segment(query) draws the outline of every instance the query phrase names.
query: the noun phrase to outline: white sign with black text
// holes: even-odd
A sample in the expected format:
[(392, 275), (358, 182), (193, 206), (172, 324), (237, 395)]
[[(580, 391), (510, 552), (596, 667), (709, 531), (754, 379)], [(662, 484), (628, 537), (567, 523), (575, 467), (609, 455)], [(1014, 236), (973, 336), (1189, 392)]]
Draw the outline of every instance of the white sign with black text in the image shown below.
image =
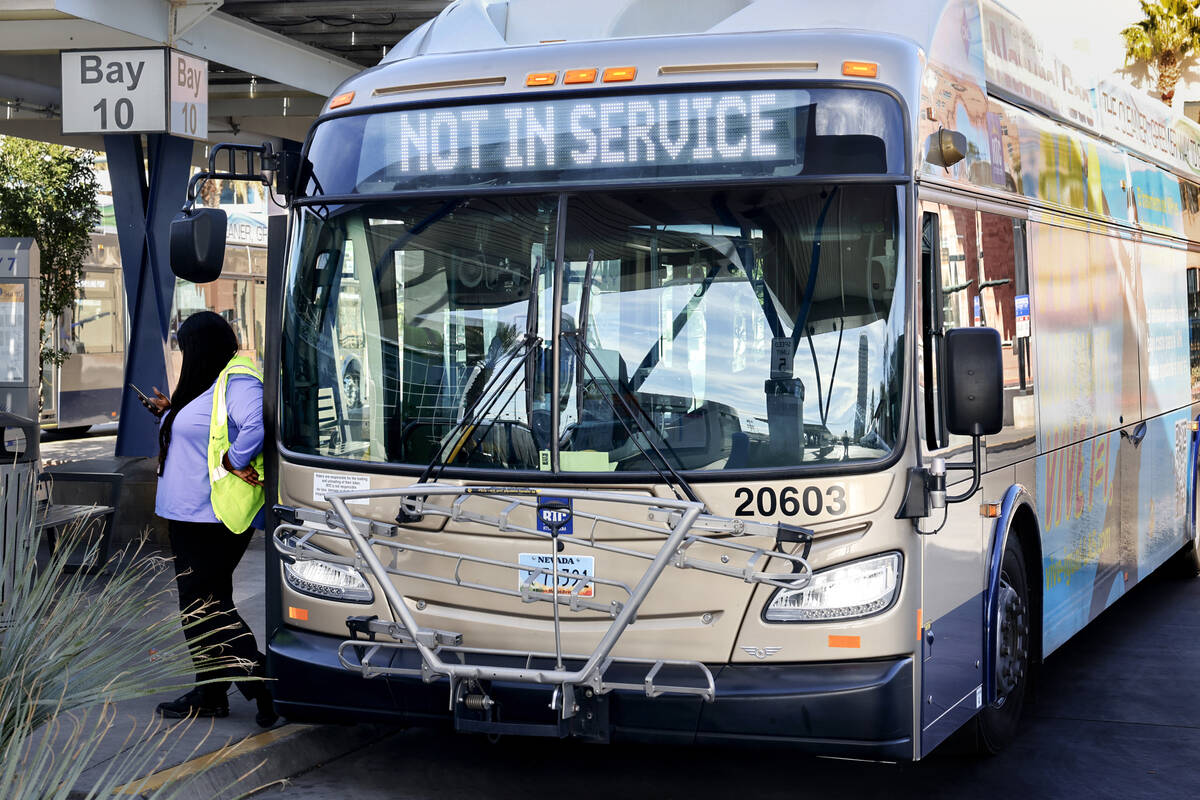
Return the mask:
[(63, 115), (63, 134), (85, 133), (96, 134), (162, 132), (166, 130), (167, 86), (167, 51), (161, 48), (85, 51), (65, 51), (61, 52)]
[(203, 140), (208, 138), (208, 98), (207, 61), (171, 50), (169, 77), (170, 92), (169, 133), (182, 137)]
[(62, 51), (61, 57), (63, 110), (62, 129), (64, 134), (168, 133), (187, 138), (207, 140), (208, 80), (206, 61), (163, 48), (82, 51)]

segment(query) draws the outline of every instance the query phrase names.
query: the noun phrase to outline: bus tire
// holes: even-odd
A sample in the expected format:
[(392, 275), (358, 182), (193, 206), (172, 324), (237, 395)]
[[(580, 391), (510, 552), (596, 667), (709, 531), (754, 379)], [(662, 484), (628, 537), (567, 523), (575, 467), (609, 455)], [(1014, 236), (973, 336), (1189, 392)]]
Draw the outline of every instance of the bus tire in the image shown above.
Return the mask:
[(1008, 538), (1001, 568), (1000, 597), (998, 603), (998, 646), (995, 666), (997, 701), (980, 712), (975, 719), (977, 752), (990, 755), (1000, 752), (1015, 739), (1030, 678), (1031, 656), (1031, 612), (1030, 595), (1023, 549), (1015, 530)]

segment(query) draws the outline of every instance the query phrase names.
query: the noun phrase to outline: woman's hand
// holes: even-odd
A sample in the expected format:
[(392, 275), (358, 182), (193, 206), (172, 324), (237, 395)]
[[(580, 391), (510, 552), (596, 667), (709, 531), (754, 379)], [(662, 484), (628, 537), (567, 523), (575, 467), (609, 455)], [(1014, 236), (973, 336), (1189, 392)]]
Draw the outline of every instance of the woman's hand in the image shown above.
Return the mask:
[(155, 396), (141, 401), (151, 413), (160, 418), (171, 406), (169, 398), (162, 394), (156, 387), (152, 387)]
[(229, 472), (235, 475), (245, 482), (253, 486), (262, 486), (261, 477), (253, 467), (249, 465), (245, 468), (239, 469), (234, 468), (229, 461), (228, 456), (228, 451), (222, 457), (222, 466)]

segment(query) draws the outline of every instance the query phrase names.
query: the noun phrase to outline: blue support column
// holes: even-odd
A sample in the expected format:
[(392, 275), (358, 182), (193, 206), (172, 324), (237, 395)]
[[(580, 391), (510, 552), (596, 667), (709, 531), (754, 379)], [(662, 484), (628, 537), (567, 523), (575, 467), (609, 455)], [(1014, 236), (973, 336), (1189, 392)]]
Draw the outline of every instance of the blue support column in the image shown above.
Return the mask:
[(168, 395), (166, 353), (175, 280), (169, 265), (169, 223), (182, 204), (190, 172), (193, 142), (164, 134), (147, 135), (147, 148), (143, 149), (140, 135), (105, 135), (105, 146), (113, 189), (114, 205), (123, 270), (129, 332), (122, 399), (116, 446), (116, 456), (154, 456), (158, 452), (156, 420), (142, 407), (129, 382), (150, 394), (154, 385)]

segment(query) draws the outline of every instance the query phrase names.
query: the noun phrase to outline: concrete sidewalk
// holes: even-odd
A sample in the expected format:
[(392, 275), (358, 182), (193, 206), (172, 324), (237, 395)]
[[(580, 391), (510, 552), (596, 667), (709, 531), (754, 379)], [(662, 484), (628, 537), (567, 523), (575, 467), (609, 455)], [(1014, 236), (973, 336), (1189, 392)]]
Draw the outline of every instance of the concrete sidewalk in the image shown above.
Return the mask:
[[(177, 720), (161, 720), (154, 711), (157, 704), (180, 693), (117, 703), (117, 721), (74, 788), (73, 796), (82, 797), (101, 777), (107, 765), (139, 741), (146, 740), (175, 725), (167, 754), (148, 790), (176, 775), (188, 775), (210, 760), (216, 762), (178, 798), (201, 800), (221, 796), (220, 789), (254, 769), (253, 774), (239, 785), (238, 793), (289, 778), (373, 742), (391, 731), (374, 725), (322, 726), (290, 724), (284, 719), (266, 731), (254, 722), (256, 706), (231, 687), (229, 700), (230, 716), (222, 719), (193, 721), (191, 725), (177, 725)], [(235, 603), (254, 633), (260, 651), (265, 647), (265, 534), (256, 532), (235, 574)], [(85, 462), (58, 460), (60, 469), (92, 469), (111, 457), (112, 437), (100, 437), (109, 440), (103, 443), (86, 439), (43, 444), (44, 461), (55, 461), (56, 453), (76, 452), (89, 460)], [(161, 572), (156, 584), (146, 587), (147, 594), (164, 589), (161, 614), (178, 615), (172, 570)], [(124, 506), (119, 512), (127, 518), (145, 519), (153, 510)], [(122, 504), (146, 503), (140, 493), (123, 492)], [(169, 549), (159, 548), (154, 554), (170, 557)], [(239, 742), (232, 755), (226, 749)], [(145, 472), (144, 465), (135, 465), (136, 471)], [(121, 569), (118, 561), (108, 569)]]

